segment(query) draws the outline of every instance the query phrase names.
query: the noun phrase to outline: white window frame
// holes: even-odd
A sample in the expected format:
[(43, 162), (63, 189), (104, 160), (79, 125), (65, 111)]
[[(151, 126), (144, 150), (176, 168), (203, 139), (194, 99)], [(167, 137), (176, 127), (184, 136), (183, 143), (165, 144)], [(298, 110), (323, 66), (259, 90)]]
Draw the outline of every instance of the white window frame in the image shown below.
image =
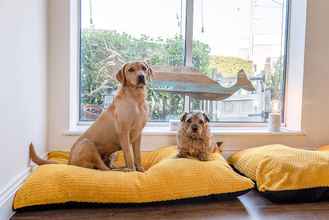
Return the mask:
[[(81, 18), (80, 20), (81, 12), (81, 0), (70, 0), (70, 47), (71, 45), (70, 54), (70, 83), (69, 120), (69, 134), (74, 134), (79, 133), (89, 127), (94, 122), (90, 121), (79, 121), (80, 101), (79, 99), (80, 95), (80, 36)], [(193, 31), (193, 20), (194, 0), (186, 0), (186, 16), (185, 39), (185, 53), (184, 62), (186, 66), (192, 66), (192, 53)], [(215, 129), (222, 127), (231, 129), (238, 128), (251, 128), (262, 129), (267, 127), (267, 122), (211, 122), (209, 125)], [(285, 20), (287, 21), (285, 33), (285, 57), (286, 55), (285, 64), (285, 83), (287, 88), (287, 75), (289, 51), (289, 43), (291, 12), (291, 3), (296, 0), (287, 0)], [(145, 128), (158, 128), (162, 129), (168, 126), (169, 122), (148, 122)], [(189, 111), (189, 97), (185, 95), (185, 110)], [(282, 128), (286, 128), (286, 117), (282, 123)], [(283, 111), (283, 115), (286, 115), (287, 108), (285, 107)], [(285, 98), (287, 95), (287, 89), (285, 89)], [(286, 106), (285, 102), (283, 106)], [(299, 130), (298, 128), (293, 130)]]

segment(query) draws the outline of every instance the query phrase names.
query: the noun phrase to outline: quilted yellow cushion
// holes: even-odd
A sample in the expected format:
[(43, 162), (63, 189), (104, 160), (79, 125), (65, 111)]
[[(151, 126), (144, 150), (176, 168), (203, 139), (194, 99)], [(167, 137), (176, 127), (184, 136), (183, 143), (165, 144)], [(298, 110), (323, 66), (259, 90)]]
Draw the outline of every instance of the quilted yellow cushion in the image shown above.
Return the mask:
[[(213, 161), (203, 162), (197, 160), (189, 159), (176, 158), (176, 147), (172, 146), (159, 149), (155, 151), (142, 153), (142, 165), (147, 169), (145, 173), (135, 172), (101, 171), (66, 165), (68, 157), (67, 153), (61, 152), (53, 152), (48, 155), (50, 159), (58, 161), (65, 164), (60, 164), (44, 165), (37, 168), (17, 192), (14, 201), (14, 209), (38, 205), (57, 204), (62, 204), (68, 202), (111, 203), (141, 203), (182, 199), (207, 196), (218, 196), (222, 195), (231, 196), (237, 196), (242, 194), (253, 188), (253, 182), (249, 179), (236, 174), (220, 154), (213, 154)], [(123, 157), (121, 152), (116, 162), (123, 165)]]
[(314, 201), (329, 198), (329, 152), (313, 151), (293, 148), (281, 145), (270, 145), (266, 146), (252, 148), (238, 152), (230, 156), (228, 161), (236, 170), (255, 181), (259, 191), (264, 193), (268, 198), (274, 201)]

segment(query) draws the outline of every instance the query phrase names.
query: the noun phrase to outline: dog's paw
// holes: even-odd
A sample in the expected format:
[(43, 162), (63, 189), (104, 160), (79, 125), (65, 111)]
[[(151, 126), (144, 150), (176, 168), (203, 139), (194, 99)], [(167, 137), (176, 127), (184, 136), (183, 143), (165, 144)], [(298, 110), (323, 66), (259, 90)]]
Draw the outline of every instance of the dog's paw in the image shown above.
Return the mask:
[(133, 172), (137, 170), (134, 168), (130, 168), (126, 167), (121, 170), (124, 172)]
[(141, 166), (136, 166), (136, 170), (140, 172), (145, 172), (144, 168)]
[(207, 158), (201, 157), (197, 158), (201, 161), (209, 161), (209, 159)]
[(180, 152), (175, 156), (178, 158), (188, 158), (188, 154), (181, 152)]
[(201, 161), (209, 161), (210, 160), (209, 155), (210, 154), (204, 153), (200, 154), (196, 157)]

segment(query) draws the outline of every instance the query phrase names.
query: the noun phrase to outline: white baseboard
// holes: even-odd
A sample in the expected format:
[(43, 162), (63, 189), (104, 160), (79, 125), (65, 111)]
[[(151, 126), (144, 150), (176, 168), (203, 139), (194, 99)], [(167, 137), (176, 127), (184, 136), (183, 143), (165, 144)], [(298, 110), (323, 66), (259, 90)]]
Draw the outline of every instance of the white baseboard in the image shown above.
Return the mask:
[(32, 167), (28, 167), (30, 168), (27, 168), (22, 172), (16, 176), (13, 180), (9, 182), (5, 188), (0, 192), (0, 220), (6, 220), (11, 218), (14, 213), (12, 209), (13, 202), (15, 194), (18, 189), (24, 181), (29, 175), (31, 173)]
[[(16, 192), (25, 180), (31, 173), (33, 169), (35, 166), (30, 160), (29, 162), (29, 166), (24, 170), (13, 178), (1, 192), (0, 190), (0, 220), (5, 220), (9, 219), (14, 215), (13, 206), (14, 197)], [(46, 153), (41, 157), (45, 159), (47, 158), (47, 153)]]

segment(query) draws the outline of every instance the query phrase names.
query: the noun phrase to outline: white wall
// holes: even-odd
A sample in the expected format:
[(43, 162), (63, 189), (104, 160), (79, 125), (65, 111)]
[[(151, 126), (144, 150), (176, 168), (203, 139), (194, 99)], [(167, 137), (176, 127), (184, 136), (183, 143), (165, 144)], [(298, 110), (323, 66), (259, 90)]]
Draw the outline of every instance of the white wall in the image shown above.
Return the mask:
[[(292, 0), (295, 11), (291, 22), (295, 25), (291, 38), (294, 42), (294, 48), (303, 48), (306, 43), (305, 51), (305, 61), (303, 54), (296, 50), (290, 54), (290, 72), (300, 79), (297, 85), (299, 89), (291, 87), (290, 96), (292, 101), (299, 96), (300, 98), (296, 102), (290, 101), (289, 115), (293, 120), (289, 120), (289, 124), (298, 123), (297, 128), (302, 129), (306, 135), (292, 134), (271, 136), (265, 135), (224, 135), (216, 136), (216, 139), (220, 139), (224, 141), (224, 147), (228, 153), (247, 147), (265, 144), (280, 143), (298, 147), (309, 147), (314, 148), (326, 143), (329, 144), (329, 100), (328, 96), (329, 88), (328, 68), (329, 68), (328, 56), (329, 46), (329, 29), (325, 28), (326, 23), (329, 19), (329, 1), (325, 0), (311, 0), (307, 1), (308, 5), (307, 14), (307, 29), (306, 42), (304, 37), (305, 33), (305, 10), (306, 0)], [(69, 127), (69, 84), (70, 68), (68, 56), (71, 46), (69, 40), (69, 24), (70, 14), (69, 5), (68, 1), (60, 0), (51, 2), (50, 29), (50, 33), (53, 37), (50, 43), (50, 52), (51, 56), (50, 65), (49, 109), (50, 109), (48, 133), (49, 140), (48, 145), (50, 150), (57, 149), (68, 149), (78, 136), (65, 136), (64, 133)], [(151, 147), (171, 144), (175, 144), (175, 136), (163, 136), (155, 135), (143, 137), (143, 149)], [(296, 81), (291, 77), (290, 82)], [(303, 72), (305, 75), (303, 82)]]
[(49, 24), (48, 33), (49, 37), (48, 48), (48, 69), (49, 73), (48, 78), (48, 122), (48, 146), (53, 147), (68, 125), (64, 123), (69, 121), (69, 81), (70, 77), (69, 74), (70, 68), (69, 64), (70, 46), (70, 37), (69, 33), (70, 29), (69, 5), (70, 0), (50, 0), (48, 3), (48, 26)]
[[(33, 141), (41, 155), (45, 153), (46, 146), (47, 108), (47, 74), (47, 1), (43, 0), (0, 0), (0, 71), (0, 100), (1, 104), (0, 113), (0, 146), (1, 150), (0, 157), (0, 206), (4, 201), (4, 197), (14, 182), (28, 172), (28, 144)], [(1, 208), (0, 219), (5, 219), (3, 215), (3, 211)]]
[(310, 143), (323, 144), (329, 144), (329, 28), (327, 28), (329, 19), (329, 1), (325, 0), (309, 0), (308, 3), (307, 15), (306, 38), (305, 48), (304, 81), (302, 121), (302, 126), (308, 135), (308, 139)]

